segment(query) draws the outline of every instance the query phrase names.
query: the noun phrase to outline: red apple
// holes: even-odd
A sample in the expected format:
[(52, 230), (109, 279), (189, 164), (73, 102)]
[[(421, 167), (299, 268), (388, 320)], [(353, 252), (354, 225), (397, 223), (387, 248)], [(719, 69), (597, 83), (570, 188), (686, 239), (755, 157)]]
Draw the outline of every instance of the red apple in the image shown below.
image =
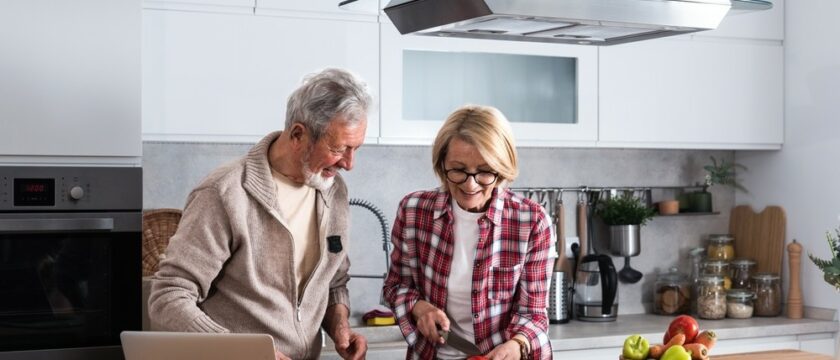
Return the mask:
[(688, 344), (693, 343), (699, 332), (699, 326), (697, 322), (693, 317), (686, 315), (680, 315), (673, 320), (670, 324), (668, 330), (667, 330), (663, 339), (663, 343), (667, 343), (674, 335), (681, 333), (685, 335), (686, 339), (685, 343)]

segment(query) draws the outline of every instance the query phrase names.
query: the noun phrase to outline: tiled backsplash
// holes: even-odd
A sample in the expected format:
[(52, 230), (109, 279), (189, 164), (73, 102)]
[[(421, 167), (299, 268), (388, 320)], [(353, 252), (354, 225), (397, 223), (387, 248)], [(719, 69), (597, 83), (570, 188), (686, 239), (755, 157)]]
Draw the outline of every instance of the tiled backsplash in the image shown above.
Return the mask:
[[(702, 181), (705, 171), (701, 168), (709, 162), (709, 156), (732, 161), (733, 151), (546, 148), (519, 148), (520, 177), (513, 183), (513, 187), (634, 186), (681, 186)], [(684, 260), (688, 249), (700, 245), (706, 234), (727, 232), (729, 212), (734, 203), (734, 190), (718, 186), (712, 188), (715, 209), (721, 215), (658, 217), (642, 228), (641, 254), (631, 259), (632, 266), (646, 275), (639, 283), (619, 285), (619, 315), (645, 312), (644, 303), (652, 302), (655, 273), (676, 265), (686, 272), (690, 269)], [(377, 205), (392, 222), (401, 198), (410, 191), (432, 188), (439, 185), (431, 169), (431, 148), (427, 146), (393, 146), (365, 145), (358, 151), (354, 170), (342, 174), (348, 184), (350, 197), (363, 199)], [(168, 207), (182, 208), (189, 191), (215, 167), (244, 155), (252, 145), (245, 144), (185, 143), (145, 142), (143, 150), (144, 189), (144, 209)], [(352, 264), (351, 274), (380, 275), (386, 271), (380, 228), (374, 215), (361, 207), (352, 207), (352, 245), (349, 250)], [(379, 302), (381, 279), (352, 278), (350, 288), (354, 325), (360, 322), (361, 315)], [(566, 209), (566, 236), (576, 235), (573, 211)], [(623, 258), (613, 257), (617, 270), (623, 266)]]

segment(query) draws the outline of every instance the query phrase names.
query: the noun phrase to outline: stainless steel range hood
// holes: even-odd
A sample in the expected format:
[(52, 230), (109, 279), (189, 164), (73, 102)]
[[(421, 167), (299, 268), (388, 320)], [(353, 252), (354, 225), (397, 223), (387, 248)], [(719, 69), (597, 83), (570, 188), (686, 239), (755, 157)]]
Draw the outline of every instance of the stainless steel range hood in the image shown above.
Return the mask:
[[(611, 45), (714, 29), (732, 8), (752, 11), (772, 8), (772, 2), (757, 0), (523, 0), (393, 0), (383, 9), (401, 34), (408, 34), (522, 41), (547, 42), (592, 45)], [(340, 6), (352, 4), (358, 0), (345, 0)]]

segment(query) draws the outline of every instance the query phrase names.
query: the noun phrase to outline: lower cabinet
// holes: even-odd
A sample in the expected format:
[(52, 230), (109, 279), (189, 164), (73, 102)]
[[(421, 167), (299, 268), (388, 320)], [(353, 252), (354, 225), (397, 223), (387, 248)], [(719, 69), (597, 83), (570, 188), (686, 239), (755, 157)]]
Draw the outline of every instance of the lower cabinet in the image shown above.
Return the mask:
[(599, 56), (599, 146), (608, 147), (695, 148), (724, 149), (779, 149), (783, 141), (784, 121), (783, 76), (783, 48), (780, 42), (718, 39), (711, 40), (683, 37), (674, 39), (661, 39), (601, 48)]

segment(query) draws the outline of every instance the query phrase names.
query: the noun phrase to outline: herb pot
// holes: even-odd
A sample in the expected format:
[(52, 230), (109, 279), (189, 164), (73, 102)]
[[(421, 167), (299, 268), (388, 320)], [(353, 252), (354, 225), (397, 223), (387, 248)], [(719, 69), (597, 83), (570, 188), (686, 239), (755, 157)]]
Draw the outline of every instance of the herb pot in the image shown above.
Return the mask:
[(690, 201), (690, 207), (692, 212), (712, 212), (712, 194), (709, 192), (703, 191), (699, 191), (691, 194)]
[(610, 227), (610, 250), (613, 255), (618, 256), (637, 256), (640, 252), (640, 225), (614, 225)]

